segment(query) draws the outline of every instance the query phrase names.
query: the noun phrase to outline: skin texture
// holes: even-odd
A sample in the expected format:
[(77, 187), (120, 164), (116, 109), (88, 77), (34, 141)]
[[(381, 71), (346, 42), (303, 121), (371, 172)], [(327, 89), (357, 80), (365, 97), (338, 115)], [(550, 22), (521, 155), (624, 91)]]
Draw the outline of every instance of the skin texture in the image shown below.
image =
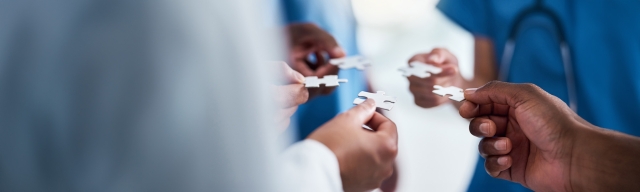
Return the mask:
[(485, 168), (491, 176), (519, 183), (526, 187), (536, 191), (636, 191), (640, 189), (640, 164), (640, 139), (631, 136), (597, 127), (581, 118), (559, 99), (545, 92), (537, 86), (529, 84), (512, 84), (500, 82), (491, 82), (478, 89), (469, 89), (464, 92), (466, 100), (460, 108), (460, 116), (472, 119), (469, 129), (471, 134), (483, 138), (479, 144), (479, 151), (486, 160)]
[[(339, 71), (338, 67), (328, 63), (328, 59), (345, 57), (347, 55), (330, 33), (323, 30), (316, 25), (311, 23), (295, 23), (287, 26), (288, 37), (290, 49), (289, 52), (290, 60), (290, 64), (293, 69), (299, 72), (304, 76), (314, 76), (323, 77), (326, 75), (337, 75)], [(336, 88), (326, 88), (322, 87), (320, 88), (309, 89), (312, 97), (321, 94), (329, 94)], [(314, 55), (318, 60), (314, 63), (308, 60), (308, 55)]]
[(410, 83), (410, 92), (414, 95), (415, 103), (419, 106), (427, 108), (438, 106), (445, 103), (449, 103), (449, 99), (445, 97), (441, 97), (432, 93), (434, 85), (449, 86), (455, 86), (463, 80), (459, 72), (458, 62), (455, 56), (445, 49), (437, 48), (428, 53), (415, 55), (410, 59), (408, 63), (417, 61), (433, 65), (442, 69), (441, 74), (435, 74), (428, 78), (421, 78), (414, 76), (407, 77)]
[[(434, 48), (431, 52), (414, 55), (408, 62), (418, 61), (436, 66), (443, 69), (442, 73), (426, 78), (422, 79), (414, 76), (408, 77), (410, 84), (410, 90), (414, 97), (415, 102), (418, 106), (426, 108), (434, 107), (451, 102), (449, 99), (436, 95), (432, 93), (434, 85), (449, 86), (454, 86), (462, 88), (467, 88), (478, 87), (492, 80), (497, 79), (496, 59), (494, 58), (493, 45), (490, 39), (479, 37), (475, 37), (475, 60), (474, 75), (473, 79), (467, 80), (463, 78), (460, 72), (457, 58), (451, 52), (444, 48)], [(461, 103), (453, 102), (458, 108)]]
[[(348, 112), (338, 116), (314, 132), (309, 137), (323, 142), (336, 153), (340, 164), (342, 181), (345, 191), (362, 191), (379, 187), (383, 179), (389, 177), (393, 171), (393, 162), (397, 153), (397, 134), (395, 130), (395, 124), (378, 113), (374, 113), (375, 107), (365, 113), (357, 110), (361, 107), (356, 107)], [(314, 76), (323, 77), (327, 75), (337, 75), (339, 71), (338, 67), (328, 63), (329, 59), (345, 57), (347, 55), (331, 35), (314, 24), (308, 23), (295, 23), (286, 27), (289, 35), (291, 67), (305, 76)], [(340, 128), (346, 128), (342, 123), (354, 121), (348, 117), (357, 116), (353, 113), (367, 114), (368, 119), (357, 126), (349, 126), (356, 129), (345, 132)], [(322, 87), (308, 89), (308, 99), (319, 95), (330, 94), (335, 88)], [(373, 134), (362, 129), (361, 125), (369, 121), (382, 128), (380, 132)], [(295, 111), (296, 107), (282, 113), (287, 117), (284, 124), (289, 124), (289, 118)], [(389, 143), (371, 147), (370, 143), (382, 142)], [(308, 55), (314, 55), (317, 61), (313, 62), (308, 60)], [(354, 136), (361, 139), (357, 142), (346, 140)], [(378, 135), (376, 136), (365, 136), (367, 135)]]
[[(374, 189), (380, 187), (384, 179), (388, 178), (392, 175), (394, 162), (397, 155), (397, 131), (396, 126), (392, 121), (375, 111), (375, 102), (369, 98), (367, 101), (336, 117), (319, 128), (307, 138), (316, 140), (324, 144), (333, 151), (338, 159), (343, 187), (344, 191), (365, 191)], [(364, 123), (376, 131), (369, 131), (362, 128)]]
[(284, 62), (280, 62), (275, 64), (279, 68), (281, 73), (284, 78), (284, 85), (279, 85), (274, 87), (276, 95), (275, 97), (278, 108), (276, 123), (281, 130), (285, 130), (289, 126), (291, 117), (295, 112), (297, 110), (298, 106), (306, 102), (309, 98), (309, 94), (308, 90), (304, 87), (304, 77), (299, 73), (291, 68)]

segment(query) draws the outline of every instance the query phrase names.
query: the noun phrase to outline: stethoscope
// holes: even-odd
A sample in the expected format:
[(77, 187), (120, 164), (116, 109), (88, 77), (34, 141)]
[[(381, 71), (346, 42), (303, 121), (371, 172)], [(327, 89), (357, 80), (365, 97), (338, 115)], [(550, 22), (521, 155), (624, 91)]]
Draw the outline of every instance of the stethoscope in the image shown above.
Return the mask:
[(516, 45), (516, 39), (519, 31), (519, 27), (526, 18), (535, 14), (541, 14), (550, 18), (559, 35), (560, 41), (560, 48), (565, 74), (569, 101), (569, 105), (572, 110), (577, 111), (577, 98), (576, 87), (572, 64), (570, 48), (566, 40), (566, 35), (562, 27), (559, 17), (551, 10), (543, 5), (542, 0), (536, 0), (536, 4), (521, 12), (516, 18), (510, 30), (509, 36), (504, 49), (499, 76), (500, 80), (506, 81), (509, 75), (510, 66)]

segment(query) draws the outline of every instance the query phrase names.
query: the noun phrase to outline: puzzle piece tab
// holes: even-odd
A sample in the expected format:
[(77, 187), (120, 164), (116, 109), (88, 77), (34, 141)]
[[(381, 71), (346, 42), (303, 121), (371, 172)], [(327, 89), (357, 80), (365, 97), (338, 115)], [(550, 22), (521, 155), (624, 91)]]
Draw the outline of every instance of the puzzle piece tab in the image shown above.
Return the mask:
[(327, 87), (332, 87), (339, 86), (339, 83), (346, 83), (349, 81), (346, 79), (338, 79), (338, 75), (328, 75), (321, 78), (316, 77), (318, 76), (313, 76), (305, 77), (305, 87), (311, 88), (315, 88), (320, 87), (320, 84), (324, 84), (326, 88)]
[(367, 130), (370, 131), (376, 131), (374, 130), (370, 127), (366, 125), (362, 125), (362, 128)]
[(442, 69), (435, 66), (416, 61), (410, 63), (410, 67), (403, 67), (399, 69), (399, 70), (403, 72), (403, 76), (408, 77), (413, 76), (411, 75), (421, 78), (427, 78), (431, 76), (433, 74), (438, 74), (442, 72)]
[(460, 102), (464, 100), (465, 100), (463, 90), (460, 88), (451, 86), (446, 88), (438, 85), (435, 85), (434, 88), (433, 93), (445, 97), (446, 95), (450, 95), (449, 99)]
[(370, 66), (372, 62), (367, 58), (363, 56), (354, 56), (352, 57), (347, 57), (343, 58), (333, 59), (329, 60), (330, 64), (335, 65), (342, 69), (347, 69), (356, 68), (360, 70), (364, 70), (367, 66)]
[[(373, 93), (362, 91), (358, 94), (359, 97), (363, 97), (374, 100), (377, 108), (380, 108), (389, 111), (392, 109), (396, 101), (396, 97), (387, 96), (386, 97), (385, 92), (379, 91), (377, 93)], [(360, 104), (366, 100), (367, 99), (357, 98), (354, 100), (354, 104)]]

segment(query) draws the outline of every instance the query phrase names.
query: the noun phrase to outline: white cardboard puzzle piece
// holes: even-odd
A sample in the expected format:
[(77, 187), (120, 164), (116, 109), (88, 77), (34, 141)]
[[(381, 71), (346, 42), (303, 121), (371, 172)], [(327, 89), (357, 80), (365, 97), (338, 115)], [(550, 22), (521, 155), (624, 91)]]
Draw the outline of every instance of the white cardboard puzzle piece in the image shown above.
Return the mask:
[(413, 76), (411, 75), (421, 78), (426, 78), (431, 77), (432, 74), (440, 74), (442, 71), (442, 69), (435, 66), (420, 62), (416, 61), (410, 63), (410, 67), (401, 67), (399, 70), (403, 72), (403, 76), (408, 77)]
[(374, 130), (370, 127), (367, 125), (362, 125), (362, 128), (370, 131), (376, 131)]
[(372, 63), (369, 59), (363, 56), (353, 56), (351, 57), (339, 58), (329, 60), (330, 64), (335, 65), (342, 69), (347, 69), (356, 68), (360, 70), (364, 70), (366, 67), (371, 65)]
[[(389, 111), (392, 109), (396, 101), (396, 98), (391, 96), (386, 96), (384, 91), (378, 91), (377, 93), (373, 93), (362, 91), (358, 94), (359, 97), (363, 97), (374, 100), (377, 108), (380, 108)], [(361, 98), (356, 98), (353, 103), (357, 105), (358, 104), (360, 104), (366, 100)]]
[(313, 76), (305, 77), (305, 87), (310, 88), (314, 88), (321, 87), (319, 86), (324, 83), (325, 87), (332, 87), (339, 86), (339, 83), (346, 83), (349, 81), (346, 79), (338, 79), (338, 75), (328, 75), (321, 78), (316, 77), (318, 76)]
[(460, 102), (464, 100), (465, 100), (463, 90), (460, 88), (451, 86), (446, 88), (439, 85), (435, 85), (434, 88), (433, 93), (445, 97), (446, 95), (450, 95), (449, 99)]

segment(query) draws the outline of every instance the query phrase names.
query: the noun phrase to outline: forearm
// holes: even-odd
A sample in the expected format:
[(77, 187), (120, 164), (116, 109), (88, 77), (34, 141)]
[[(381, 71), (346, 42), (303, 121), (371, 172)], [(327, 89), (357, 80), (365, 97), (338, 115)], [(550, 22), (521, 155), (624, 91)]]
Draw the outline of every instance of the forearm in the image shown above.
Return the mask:
[(640, 190), (640, 138), (613, 131), (596, 128), (585, 129), (585, 130), (578, 138), (574, 147), (571, 169), (571, 185), (573, 191), (636, 191)]
[[(458, 75), (457, 81), (455, 85), (463, 89), (472, 88), (477, 88), (482, 86), (489, 82), (497, 79), (497, 70), (495, 57), (493, 44), (491, 39), (486, 38), (482, 37), (475, 37), (474, 54), (474, 77), (468, 80), (463, 78), (461, 75)], [(460, 102), (454, 102), (454, 104), (458, 109), (462, 103)]]
[(468, 80), (461, 78), (462, 82), (461, 88), (476, 88), (484, 85), (489, 82), (498, 79), (497, 63), (495, 57), (494, 45), (492, 40), (488, 38), (476, 36), (474, 39), (474, 76), (472, 79)]

